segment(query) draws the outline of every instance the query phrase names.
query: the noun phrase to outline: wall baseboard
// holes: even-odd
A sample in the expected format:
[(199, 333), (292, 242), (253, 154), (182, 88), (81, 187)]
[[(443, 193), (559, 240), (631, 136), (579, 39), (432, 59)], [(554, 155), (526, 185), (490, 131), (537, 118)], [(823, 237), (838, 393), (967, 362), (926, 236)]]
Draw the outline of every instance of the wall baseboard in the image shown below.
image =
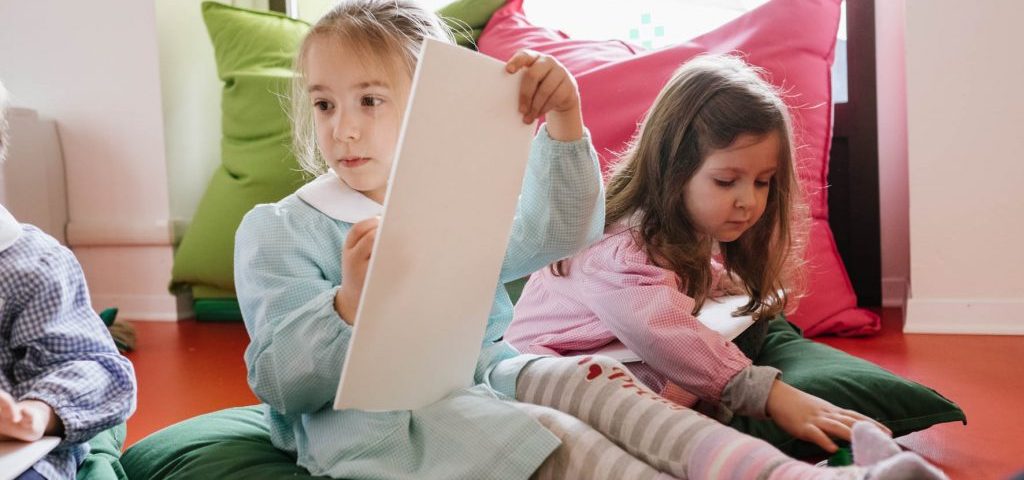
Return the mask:
[(73, 248), (84, 247), (156, 246), (171, 246), (174, 237), (173, 226), (168, 220), (160, 220), (149, 223), (138, 223), (71, 220), (66, 227), (68, 244)]
[(176, 321), (183, 318), (190, 318), (193, 314), (190, 303), (183, 298), (177, 298), (163, 294), (141, 295), (113, 295), (101, 294), (92, 297), (92, 304), (97, 311), (113, 306), (118, 307), (118, 318), (136, 321)]
[(882, 289), (882, 307), (896, 307), (905, 308), (907, 301), (907, 279), (904, 277), (887, 277), (882, 279), (881, 287)]
[(172, 247), (168, 244), (161, 246), (133, 245), (103, 246), (75, 246), (73, 250), (85, 273), (93, 306), (98, 311), (110, 307), (118, 307), (120, 317), (130, 320), (144, 320), (173, 321), (191, 316), (191, 303), (185, 294), (172, 294), (169, 289), (173, 259)]
[(983, 335), (1024, 335), (1024, 299), (921, 299), (909, 298), (907, 302), (904, 329), (904, 333), (974, 334)]

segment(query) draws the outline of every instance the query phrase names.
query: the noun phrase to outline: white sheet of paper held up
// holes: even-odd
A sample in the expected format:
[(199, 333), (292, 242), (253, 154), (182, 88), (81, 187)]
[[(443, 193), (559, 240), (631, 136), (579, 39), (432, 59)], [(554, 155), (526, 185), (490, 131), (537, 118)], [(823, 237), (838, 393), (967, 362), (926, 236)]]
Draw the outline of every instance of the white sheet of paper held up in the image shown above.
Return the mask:
[(524, 124), (518, 111), (519, 74), (507, 74), (503, 63), (464, 48), (428, 40), (423, 45), (399, 139), (384, 208), (336, 398), (333, 408), (378, 411), (419, 409), (471, 384), (511, 229), (535, 126)]
[(46, 436), (34, 442), (24, 442), (13, 440), (0, 440), (0, 480), (8, 480), (16, 478), (44, 457), (60, 443), (60, 437)]
[[(719, 333), (724, 338), (731, 341), (753, 324), (754, 320), (752, 316), (745, 316), (733, 317), (732, 313), (749, 302), (749, 297), (744, 295), (736, 295), (710, 299), (706, 300), (697, 318), (705, 326)], [(615, 341), (593, 353), (610, 357), (624, 363), (637, 362), (642, 361), (641, 357), (629, 349), (619, 341)]]

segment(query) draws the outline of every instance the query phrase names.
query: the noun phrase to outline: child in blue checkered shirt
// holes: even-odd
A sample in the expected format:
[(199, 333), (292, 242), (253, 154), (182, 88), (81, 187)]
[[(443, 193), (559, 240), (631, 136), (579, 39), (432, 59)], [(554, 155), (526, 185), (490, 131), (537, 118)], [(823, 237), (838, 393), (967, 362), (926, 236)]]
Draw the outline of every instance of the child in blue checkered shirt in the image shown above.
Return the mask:
[[(0, 440), (36, 441), (45, 435), (61, 437), (61, 444), (17, 479), (72, 479), (88, 451), (87, 441), (100, 432), (125, 421), (135, 408), (136, 384), (132, 364), (119, 353), (103, 322), (91, 308), (83, 273), (73, 254), (54, 239), (34, 226), (20, 223), (0, 204)], [(4, 161), (7, 149), (6, 91), (0, 82), (0, 164)]]

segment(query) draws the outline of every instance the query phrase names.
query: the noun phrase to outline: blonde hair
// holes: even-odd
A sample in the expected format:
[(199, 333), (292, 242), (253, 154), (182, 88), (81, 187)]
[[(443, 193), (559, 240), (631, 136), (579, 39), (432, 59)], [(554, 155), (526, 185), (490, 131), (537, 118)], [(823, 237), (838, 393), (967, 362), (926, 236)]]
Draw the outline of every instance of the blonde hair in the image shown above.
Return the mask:
[(291, 110), (294, 131), (293, 140), (296, 157), (303, 170), (313, 175), (323, 174), (328, 168), (317, 147), (312, 110), (308, 97), (304, 75), (308, 52), (313, 41), (322, 38), (329, 38), (352, 50), (358, 58), (380, 68), (393, 77), (405, 75), (411, 78), (417, 64), (420, 47), (424, 39), (430, 38), (454, 44), (453, 35), (444, 22), (435, 14), (408, 0), (349, 0), (336, 5), (315, 24), (303, 41), (294, 63), (296, 74), (292, 83)]
[[(795, 170), (791, 122), (787, 107), (774, 87), (761, 77), (761, 71), (738, 57), (729, 55), (706, 55), (694, 58), (678, 69), (658, 96), (627, 149), (622, 153), (609, 181), (606, 196), (606, 227), (636, 214), (633, 235), (653, 262), (676, 273), (680, 280), (679, 289), (696, 300), (692, 314), (697, 314), (710, 293), (712, 278), (710, 263), (714, 240), (699, 232), (685, 206), (684, 189), (711, 152), (728, 147), (741, 135), (763, 136), (775, 132), (780, 140), (779, 165), (771, 181), (764, 215), (735, 241), (721, 243), (720, 247), (726, 271), (737, 274), (751, 300), (737, 314), (769, 318), (783, 312), (802, 289), (801, 265), (809, 218)], [(563, 273), (559, 264), (555, 273)]]
[(5, 161), (9, 143), (8, 130), (7, 110), (8, 106), (8, 94), (2, 82), (0, 82), (0, 164)]

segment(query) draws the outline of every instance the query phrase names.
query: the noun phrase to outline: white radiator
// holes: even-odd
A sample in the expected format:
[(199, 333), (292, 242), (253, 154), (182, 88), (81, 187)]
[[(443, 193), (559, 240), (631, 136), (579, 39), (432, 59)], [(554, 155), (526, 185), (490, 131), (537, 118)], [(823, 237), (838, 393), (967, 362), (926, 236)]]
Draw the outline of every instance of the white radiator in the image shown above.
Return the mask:
[(68, 221), (68, 211), (64, 163), (56, 123), (52, 120), (39, 117), (33, 109), (11, 108), (8, 112), (10, 145), (7, 161), (0, 165), (0, 201), (20, 222), (33, 224), (66, 245), (65, 229)]

